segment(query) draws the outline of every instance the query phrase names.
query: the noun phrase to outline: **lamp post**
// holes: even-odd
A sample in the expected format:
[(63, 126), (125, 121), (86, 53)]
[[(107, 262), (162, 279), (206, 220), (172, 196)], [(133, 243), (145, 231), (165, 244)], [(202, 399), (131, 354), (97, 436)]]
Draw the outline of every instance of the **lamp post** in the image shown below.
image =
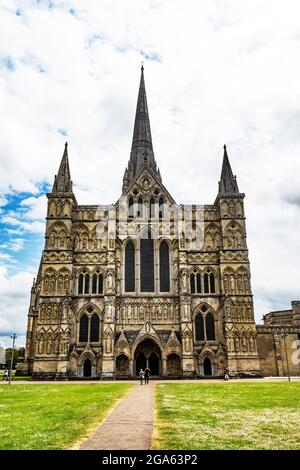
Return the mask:
[(14, 352), (15, 344), (16, 337), (17, 337), (15, 333), (11, 336), (11, 338), (13, 341), (12, 347), (11, 360), (10, 367), (9, 380), (9, 384), (11, 384), (12, 371), (13, 363)]
[(286, 359), (287, 371), (288, 379), (289, 383), (291, 381), (289, 365), (287, 350), (286, 343), (286, 338), (288, 335), (288, 333), (284, 332), (286, 333), (282, 333), (281, 336), (284, 340), (284, 344), (285, 350)]

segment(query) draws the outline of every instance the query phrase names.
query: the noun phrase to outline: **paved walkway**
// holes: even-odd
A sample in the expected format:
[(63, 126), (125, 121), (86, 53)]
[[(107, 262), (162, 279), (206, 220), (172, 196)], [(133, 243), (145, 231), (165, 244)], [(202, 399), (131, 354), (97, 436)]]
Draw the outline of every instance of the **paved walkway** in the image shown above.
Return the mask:
[(153, 394), (154, 384), (150, 382), (148, 385), (136, 385), (126, 398), (121, 401), (103, 423), (99, 425), (93, 435), (81, 444), (79, 450), (147, 450), (150, 448), (153, 426)]

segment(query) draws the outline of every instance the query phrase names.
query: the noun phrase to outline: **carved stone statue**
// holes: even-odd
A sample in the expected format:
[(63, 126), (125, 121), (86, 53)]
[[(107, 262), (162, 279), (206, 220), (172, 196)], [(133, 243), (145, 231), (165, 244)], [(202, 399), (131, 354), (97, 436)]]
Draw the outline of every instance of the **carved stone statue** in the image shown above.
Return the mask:
[(187, 287), (188, 277), (186, 270), (183, 270), (181, 274), (181, 282), (182, 290), (185, 291), (186, 291), (188, 286)]

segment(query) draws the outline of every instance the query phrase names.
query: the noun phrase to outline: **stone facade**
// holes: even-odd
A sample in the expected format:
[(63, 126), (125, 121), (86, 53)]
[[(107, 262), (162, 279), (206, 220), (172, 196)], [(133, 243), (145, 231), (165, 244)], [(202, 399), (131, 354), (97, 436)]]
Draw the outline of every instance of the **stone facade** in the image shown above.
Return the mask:
[(291, 310), (272, 312), (264, 315), (264, 325), (257, 325), (257, 343), (259, 355), (261, 370), (263, 376), (288, 376), (286, 375), (296, 376), (300, 376), (300, 301), (293, 301)]
[[(79, 206), (73, 192), (66, 144), (58, 174), (55, 178), (52, 192), (48, 194), (48, 210), (46, 220), (45, 245), (37, 277), (32, 286), (28, 321), (25, 359), (18, 366), (18, 374), (30, 374), (35, 378), (58, 378), (93, 377), (101, 379), (135, 377), (140, 369), (149, 365), (152, 375), (178, 377), (222, 376), (226, 365), (232, 376), (251, 377), (273, 372), (278, 354), (274, 326), (255, 327), (250, 269), (246, 239), (244, 204), (244, 194), (239, 192), (236, 179), (233, 175), (225, 146), (219, 190), (213, 205), (178, 205), (164, 186), (154, 157), (144, 79), (144, 73), (142, 69), (130, 159), (124, 175), (122, 194), (117, 204), (102, 206)], [(299, 323), (292, 326), (294, 336), (299, 330)]]

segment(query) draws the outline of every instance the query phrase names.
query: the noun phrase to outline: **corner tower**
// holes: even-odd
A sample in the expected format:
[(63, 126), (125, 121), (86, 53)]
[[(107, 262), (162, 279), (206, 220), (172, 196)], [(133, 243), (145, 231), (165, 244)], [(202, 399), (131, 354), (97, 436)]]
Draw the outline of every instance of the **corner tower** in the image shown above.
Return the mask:
[(255, 376), (260, 375), (260, 368), (256, 342), (256, 331), (254, 315), (250, 268), (246, 238), (246, 231), (244, 205), (245, 194), (240, 192), (238, 186), (236, 178), (233, 174), (229, 160), (226, 147), (224, 144), (224, 153), (218, 194), (215, 203), (218, 207), (220, 215), (220, 225), (222, 237), (222, 246), (220, 252), (221, 293), (223, 294), (223, 311), (224, 331), (227, 353), (228, 366), (231, 374), (241, 376)]
[(42, 377), (57, 378), (67, 378), (68, 370), (70, 331), (69, 317), (70, 303), (70, 295), (72, 291), (72, 265), (73, 261), (71, 236), (72, 226), (72, 215), (74, 207), (77, 203), (72, 187), (68, 155), (68, 146), (66, 142), (58, 173), (55, 177), (52, 191), (47, 194), (48, 204), (46, 222), (45, 247), (42, 256), (39, 275), (37, 280), (38, 290), (38, 305), (39, 313), (36, 321), (35, 336), (36, 340), (35, 351), (35, 359), (33, 369), (33, 377), (38, 378), (42, 372)]

